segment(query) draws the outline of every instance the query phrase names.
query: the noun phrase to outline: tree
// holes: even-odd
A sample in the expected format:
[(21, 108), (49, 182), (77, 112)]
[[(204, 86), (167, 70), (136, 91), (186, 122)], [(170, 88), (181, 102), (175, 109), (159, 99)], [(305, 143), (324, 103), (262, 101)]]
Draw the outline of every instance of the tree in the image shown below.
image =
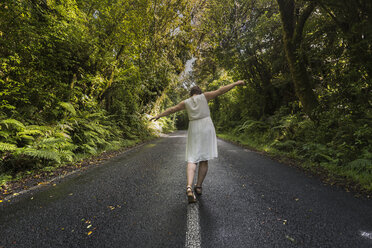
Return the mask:
[(313, 111), (318, 105), (317, 99), (313, 91), (313, 85), (307, 71), (302, 44), (303, 32), (306, 21), (310, 16), (314, 9), (315, 5), (314, 3), (304, 4), (300, 4), (299, 1), (295, 2), (295, 0), (277, 0), (281, 17), (283, 28), (283, 35), (284, 47), (293, 82), (296, 94), (303, 106), (305, 112), (311, 117), (313, 116)]

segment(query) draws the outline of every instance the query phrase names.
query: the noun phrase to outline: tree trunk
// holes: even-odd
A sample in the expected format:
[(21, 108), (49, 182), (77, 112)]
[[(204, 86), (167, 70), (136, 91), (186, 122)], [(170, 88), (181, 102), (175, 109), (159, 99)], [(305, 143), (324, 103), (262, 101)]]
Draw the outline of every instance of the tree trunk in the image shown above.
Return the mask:
[(295, 0), (277, 0), (283, 26), (283, 35), (284, 47), (296, 94), (302, 105), (305, 112), (311, 117), (313, 117), (313, 110), (317, 107), (318, 103), (315, 94), (314, 95), (312, 84), (306, 68), (305, 62), (302, 55), (301, 46), (303, 29), (306, 21), (311, 14), (315, 6), (311, 3), (303, 10), (300, 16), (296, 19), (295, 12)]

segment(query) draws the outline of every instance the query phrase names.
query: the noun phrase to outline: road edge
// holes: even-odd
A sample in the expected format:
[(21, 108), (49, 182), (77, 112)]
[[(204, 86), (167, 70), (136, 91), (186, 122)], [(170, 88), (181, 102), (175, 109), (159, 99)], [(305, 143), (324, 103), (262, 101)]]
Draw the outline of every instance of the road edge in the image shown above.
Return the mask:
[[(111, 159), (130, 152), (158, 139), (163, 137), (166, 135), (160, 135), (142, 141), (130, 147), (125, 147), (115, 150), (103, 153), (99, 155), (90, 157), (81, 161), (77, 161), (72, 164), (84, 163), (86, 165), (82, 167), (75, 167), (71, 166), (67, 167), (61, 167), (61, 169), (66, 168), (70, 170), (69, 172), (60, 174), (56, 176), (42, 180), (35, 185), (35, 183), (27, 181), (22, 183), (23, 178), (17, 180), (11, 181), (10, 185), (11, 184), (16, 184), (17, 188), (13, 191), (13, 190), (7, 194), (0, 192), (0, 206), (5, 203), (9, 203), (13, 199), (21, 196), (25, 194), (42, 188), (51, 185), (55, 186), (57, 182), (61, 182), (78, 173), (83, 172), (87, 170), (104, 164)], [(41, 174), (31, 175), (34, 177)], [(112, 155), (114, 156), (106, 156), (107, 154)]]

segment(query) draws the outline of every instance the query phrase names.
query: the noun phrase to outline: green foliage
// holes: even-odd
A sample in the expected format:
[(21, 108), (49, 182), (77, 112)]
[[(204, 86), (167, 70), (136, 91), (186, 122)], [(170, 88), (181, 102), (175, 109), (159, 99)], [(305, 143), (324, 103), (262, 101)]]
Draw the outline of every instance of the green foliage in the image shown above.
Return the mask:
[(74, 107), (71, 103), (65, 102), (59, 102), (59, 105), (69, 112), (74, 116), (76, 115), (76, 111)]
[[(370, 83), (372, 72), (370, 5), (367, 0), (357, 1), (312, 1), (316, 6), (304, 23), (302, 34), (292, 41), (296, 48), (297, 64), (309, 78), (309, 85), (319, 105), (311, 114), (312, 120), (304, 112), (303, 100), (296, 95), (294, 81), (285, 52), (282, 23), (277, 1), (213, 0), (203, 2), (183, 0), (175, 1), (162, 0), (158, 1), (147, 0), (133, 1), (120, 0), (106, 1), (21, 1), (3, 0), (0, 5), (0, 171), (13, 171), (62, 164), (101, 151), (135, 143), (152, 135), (151, 125), (161, 125), (164, 131), (172, 131), (176, 125), (186, 127), (187, 117), (183, 114), (162, 119), (158, 124), (148, 123), (148, 113), (155, 114), (185, 99), (187, 92), (186, 86), (197, 84), (209, 92), (238, 79), (245, 79), (247, 87), (234, 89), (210, 103), (210, 109), (217, 131), (224, 132), (261, 149), (282, 153), (333, 168), (348, 168), (366, 180), (360, 173), (369, 173), (372, 136)], [(196, 59), (193, 72), (189, 78), (180, 80), (179, 75), (192, 55)], [(299, 21), (309, 3), (295, 0)]]
[(38, 159), (42, 159), (54, 161), (58, 163), (62, 162), (61, 161), (61, 159), (59, 155), (56, 151), (50, 150), (38, 150), (31, 148), (22, 148), (24, 149), (19, 149), (16, 154), (21, 156), (23, 155), (32, 157)]
[(10, 129), (14, 128), (14, 129), (18, 130), (22, 130), (26, 127), (19, 121), (14, 119), (5, 119), (0, 121), (0, 125), (3, 125), (5, 128)]
[[(148, 119), (145, 114), (154, 109), (156, 100), (173, 84), (177, 83), (177, 75), (183, 70), (185, 62), (191, 57), (192, 44), (191, 19), (195, 12), (196, 1), (153, 1), (149, 0), (129, 2), (124, 0), (105, 1), (17, 1), (5, 0), (0, 3), (0, 172), (9, 171), (13, 173), (34, 168), (48, 168), (107, 150), (129, 145), (148, 138), (152, 133), (148, 126)], [(164, 126), (166, 131), (173, 130), (175, 118), (166, 120)], [(173, 98), (165, 103), (160, 101), (161, 108), (174, 104), (177, 99)]]
[(370, 159), (357, 159), (348, 163), (348, 167), (349, 166), (351, 170), (357, 171), (359, 173), (363, 173), (371, 175), (372, 173), (372, 160)]
[(13, 144), (6, 143), (0, 142), (0, 152), (7, 151), (15, 151), (17, 148), (17, 146)]
[[(253, 1), (211, 0), (205, 6), (195, 29), (195, 34), (200, 43), (191, 79), (206, 90), (213, 90), (232, 81), (243, 79), (247, 82), (247, 87), (233, 90), (213, 101), (210, 105), (211, 112), (217, 131), (228, 138), (271, 153), (284, 155), (304, 161), (312, 165), (316, 164), (330, 171), (361, 183), (366, 188), (372, 189), (369, 152), (372, 148), (371, 95), (371, 66), (372, 56), (370, 47), (372, 26), (370, 21), (372, 6), (367, 0), (356, 2), (346, 0), (291, 1), (295, 7), (295, 12), (286, 14), (287, 21), (281, 18), (278, 2), (265, 0)], [(297, 27), (296, 32), (285, 34), (283, 27), (289, 19), (290, 25), (285, 28)], [(299, 86), (305, 78), (309, 79), (306, 85)], [(309, 99), (305, 99), (307, 95), (315, 95), (316, 99)], [(295, 61), (287, 61), (289, 54)], [(292, 10), (286, 8), (283, 12)], [(296, 77), (301, 74), (305, 77)], [(290, 43), (291, 47), (285, 47)]]

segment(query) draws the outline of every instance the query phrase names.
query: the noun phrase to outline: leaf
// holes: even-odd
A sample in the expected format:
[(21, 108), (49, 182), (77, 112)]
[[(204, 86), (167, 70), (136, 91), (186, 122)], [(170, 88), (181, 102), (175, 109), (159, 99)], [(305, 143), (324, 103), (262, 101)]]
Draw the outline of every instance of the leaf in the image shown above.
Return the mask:
[(58, 104), (73, 115), (74, 116), (76, 116), (76, 111), (74, 107), (71, 103), (65, 102), (59, 102)]
[(0, 120), (0, 124), (5, 124), (5, 125), (8, 129), (11, 126), (15, 127), (17, 130), (21, 130), (25, 129), (24, 123), (23, 125), (20, 121), (13, 119), (6, 119), (1, 121)]
[(17, 153), (29, 156), (40, 159), (52, 160), (58, 163), (62, 162), (61, 161), (60, 156), (57, 151), (51, 150), (37, 150), (33, 148), (23, 148), (21, 149), (17, 149)]
[(36, 129), (26, 129), (17, 133), (19, 136), (24, 135), (37, 135), (37, 134), (41, 135), (45, 134), (41, 131)]
[(17, 149), (17, 146), (13, 144), (6, 143), (0, 142), (0, 151), (13, 151)]
[(291, 242), (295, 242), (295, 239), (287, 235), (285, 237), (291, 241)]

